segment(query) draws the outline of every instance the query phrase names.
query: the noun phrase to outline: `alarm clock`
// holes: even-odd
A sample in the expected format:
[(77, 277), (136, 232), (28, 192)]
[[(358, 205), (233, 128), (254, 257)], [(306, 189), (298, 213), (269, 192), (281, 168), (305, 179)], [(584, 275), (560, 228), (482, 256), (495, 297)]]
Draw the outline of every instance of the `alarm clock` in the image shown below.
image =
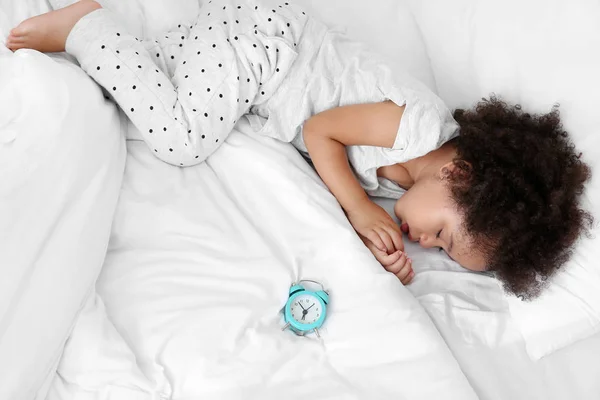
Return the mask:
[[(292, 284), (289, 291), (289, 296), (283, 311), (285, 324), (282, 330), (289, 329), (298, 335), (303, 336), (307, 333), (313, 332), (320, 338), (318, 330), (323, 324), (327, 314), (327, 305), (329, 301), (329, 296), (323, 285), (315, 281), (307, 280), (302, 280), (297, 283)], [(306, 288), (301, 282), (311, 282), (320, 286), (321, 290), (313, 291)]]

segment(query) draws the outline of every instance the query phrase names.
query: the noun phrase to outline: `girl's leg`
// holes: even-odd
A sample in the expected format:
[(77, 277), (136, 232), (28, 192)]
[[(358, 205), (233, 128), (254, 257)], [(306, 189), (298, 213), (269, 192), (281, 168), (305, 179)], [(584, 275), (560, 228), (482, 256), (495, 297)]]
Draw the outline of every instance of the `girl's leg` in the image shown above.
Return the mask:
[[(163, 161), (179, 166), (193, 165), (203, 161), (219, 147), (232, 129), (238, 117), (236, 107), (231, 107), (231, 98), (238, 95), (238, 86), (231, 83), (231, 73), (236, 66), (232, 49), (226, 45), (225, 36), (219, 35), (213, 40), (215, 47), (205, 41), (192, 42), (196, 36), (190, 37), (180, 32), (167, 32), (153, 48), (137, 40), (118, 25), (107, 10), (98, 10), (88, 15), (76, 24), (66, 41), (66, 50), (77, 58), (82, 68), (109, 92), (141, 133), (152, 152)], [(211, 52), (218, 56), (220, 68), (216, 70), (217, 65), (200, 65), (199, 58)], [(218, 95), (226, 99), (220, 104), (215, 104)], [(178, 43), (173, 43), (177, 34)]]

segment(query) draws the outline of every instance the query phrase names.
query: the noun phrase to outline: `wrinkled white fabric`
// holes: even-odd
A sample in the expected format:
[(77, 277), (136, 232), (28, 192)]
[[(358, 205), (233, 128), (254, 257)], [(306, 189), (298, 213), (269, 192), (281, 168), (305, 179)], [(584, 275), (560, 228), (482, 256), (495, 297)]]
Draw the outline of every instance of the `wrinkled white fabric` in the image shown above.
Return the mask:
[(30, 399), (53, 370), (62, 352), (63, 346), (81, 308), (93, 287), (105, 257), (112, 220), (120, 190), (125, 161), (125, 141), (117, 108), (103, 97), (99, 87), (74, 64), (30, 50), (0, 54), (0, 155), (0, 323), (0, 399)]

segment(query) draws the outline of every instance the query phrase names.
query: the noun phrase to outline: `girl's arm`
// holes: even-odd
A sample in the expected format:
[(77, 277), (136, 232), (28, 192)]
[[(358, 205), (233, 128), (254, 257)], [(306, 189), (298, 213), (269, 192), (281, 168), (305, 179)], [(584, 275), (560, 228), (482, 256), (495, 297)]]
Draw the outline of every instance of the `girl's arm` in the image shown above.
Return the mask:
[(403, 250), (402, 237), (398, 226), (384, 210), (371, 201), (352, 172), (348, 161), (345, 147), (352, 145), (365, 145), (389, 148), (393, 146), (405, 106), (399, 106), (389, 100), (385, 102), (345, 106), (332, 109), (317, 114), (305, 122), (303, 129), (304, 142), (317, 171), (347, 214), (350, 221), (358, 233), (370, 240), (380, 250), (390, 253), (396, 250)]

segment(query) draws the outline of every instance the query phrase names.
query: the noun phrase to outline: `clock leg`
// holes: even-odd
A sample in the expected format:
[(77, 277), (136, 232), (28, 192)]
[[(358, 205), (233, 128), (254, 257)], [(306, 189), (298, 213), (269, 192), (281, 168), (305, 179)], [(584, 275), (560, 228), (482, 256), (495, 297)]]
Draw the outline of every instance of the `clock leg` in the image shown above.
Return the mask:
[(314, 331), (317, 337), (319, 338), (321, 337), (319, 332), (317, 328), (315, 328)]
[(282, 329), (282, 331), (283, 331), (289, 327), (290, 325), (289, 321)]

